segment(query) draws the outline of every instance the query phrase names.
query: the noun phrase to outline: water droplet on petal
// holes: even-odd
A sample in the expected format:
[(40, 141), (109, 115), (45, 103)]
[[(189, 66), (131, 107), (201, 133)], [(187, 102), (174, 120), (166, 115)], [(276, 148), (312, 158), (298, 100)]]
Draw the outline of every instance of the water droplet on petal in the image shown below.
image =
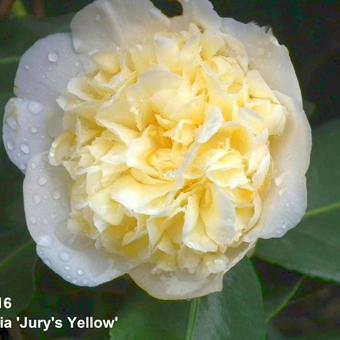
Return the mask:
[(70, 260), (70, 256), (69, 254), (65, 252), (61, 252), (59, 255), (60, 259), (65, 262), (69, 261)]
[(33, 198), (33, 200), (35, 204), (39, 204), (41, 201), (41, 199), (39, 195), (34, 195)]
[(100, 21), (101, 17), (98, 13), (95, 18), (96, 21)]
[(71, 269), (71, 267), (69, 266), (65, 266), (65, 270), (68, 271), (72, 270)]
[(43, 107), (43, 105), (37, 102), (30, 102), (28, 106), (29, 111), (33, 114), (38, 114), (42, 111)]
[(38, 238), (37, 243), (39, 246), (46, 247), (50, 247), (52, 243), (52, 240), (50, 236), (42, 236)]
[(37, 166), (36, 163), (32, 162), (31, 165), (31, 169), (34, 169), (32, 170), (36, 169)]
[(36, 224), (37, 221), (35, 217), (32, 216), (30, 219), (30, 221), (33, 225)]
[(83, 270), (79, 269), (77, 272), (78, 275), (81, 276), (84, 274)]
[(56, 200), (59, 200), (61, 196), (58, 192), (54, 192), (53, 194), (53, 198)]
[(21, 144), (20, 148), (21, 150), (24, 154), (28, 154), (30, 153), (30, 149), (28, 145), (24, 144)]
[(47, 182), (47, 181), (46, 177), (40, 177), (38, 181), (39, 185), (44, 186)]
[(8, 150), (12, 151), (14, 148), (13, 144), (9, 141), (8, 140), (6, 144), (8, 149)]
[(35, 134), (39, 131), (38, 130), (36, 127), (32, 127), (31, 130), (32, 133)]
[(45, 219), (43, 219), (43, 223), (46, 225), (48, 225), (48, 221), (45, 217)]
[(21, 164), (20, 167), (21, 170), (24, 171), (25, 171), (26, 167), (25, 164)]
[(8, 117), (6, 121), (10, 128), (14, 130), (17, 128), (17, 124), (16, 120), (12, 117)]
[(58, 57), (57, 53), (53, 52), (52, 52), (48, 54), (48, 60), (53, 63), (57, 62), (58, 61)]
[(73, 280), (72, 281), (73, 284), (77, 284), (79, 282), (75, 279)]
[(30, 69), (29, 65), (24, 65), (25, 70), (29, 70)]

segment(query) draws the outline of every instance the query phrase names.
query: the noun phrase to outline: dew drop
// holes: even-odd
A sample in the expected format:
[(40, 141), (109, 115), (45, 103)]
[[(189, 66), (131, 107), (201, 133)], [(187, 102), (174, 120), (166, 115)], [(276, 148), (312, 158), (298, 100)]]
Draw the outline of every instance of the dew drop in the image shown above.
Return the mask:
[(36, 224), (37, 221), (35, 217), (32, 216), (30, 219), (30, 221), (33, 225)]
[(35, 134), (39, 131), (38, 130), (36, 127), (32, 127), (31, 130), (32, 133)]
[(31, 168), (32, 170), (36, 169), (37, 166), (36, 163), (32, 162), (31, 164)]
[(71, 267), (69, 266), (65, 266), (65, 270), (68, 271), (72, 270), (71, 269)]
[(60, 259), (65, 262), (69, 261), (70, 260), (70, 256), (69, 254), (65, 252), (61, 252), (59, 255)]
[(10, 128), (14, 130), (17, 128), (17, 124), (16, 120), (12, 117), (8, 117), (6, 121)]
[(28, 145), (24, 144), (21, 144), (20, 149), (24, 154), (28, 154), (30, 153), (30, 149)]
[(71, 280), (71, 276), (69, 275), (67, 275), (67, 279), (70, 280)]
[(281, 189), (281, 191), (280, 189), (278, 193), (280, 197), (281, 196), (285, 193), (286, 190), (285, 189)]
[(73, 284), (77, 284), (79, 282), (75, 279), (73, 280), (72, 281)]
[(175, 171), (171, 171), (166, 173), (166, 177), (169, 179), (174, 179), (176, 178), (177, 172)]
[(44, 261), (47, 266), (51, 266), (51, 262), (50, 261), (45, 259)]
[(41, 200), (40, 196), (35, 194), (33, 197), (33, 200), (35, 204), (38, 204), (42, 201)]
[(50, 236), (42, 236), (37, 240), (37, 244), (40, 246), (45, 247), (50, 247), (52, 243), (52, 240)]
[(84, 274), (83, 270), (79, 269), (77, 272), (78, 275), (80, 276), (84, 275)]
[(95, 18), (95, 19), (97, 22), (100, 21), (101, 17), (98, 13)]
[(48, 221), (45, 217), (45, 219), (43, 219), (43, 223), (46, 225), (48, 225)]
[(53, 197), (55, 200), (59, 200), (61, 196), (59, 193), (60, 192), (55, 192), (53, 193)]
[(7, 144), (6, 142), (8, 150), (12, 151), (14, 148), (13, 144), (9, 141), (7, 141)]
[(25, 171), (26, 167), (25, 164), (21, 164), (20, 167), (21, 170), (24, 171)]
[(42, 111), (43, 105), (37, 102), (30, 102), (28, 106), (29, 111), (33, 114), (38, 114)]
[(29, 65), (24, 65), (25, 70), (29, 70), (30, 69)]
[(55, 63), (58, 61), (58, 57), (57, 53), (53, 52), (52, 52), (48, 54), (48, 59), (50, 62)]
[(39, 185), (44, 186), (47, 182), (47, 181), (46, 177), (41, 177), (38, 181)]

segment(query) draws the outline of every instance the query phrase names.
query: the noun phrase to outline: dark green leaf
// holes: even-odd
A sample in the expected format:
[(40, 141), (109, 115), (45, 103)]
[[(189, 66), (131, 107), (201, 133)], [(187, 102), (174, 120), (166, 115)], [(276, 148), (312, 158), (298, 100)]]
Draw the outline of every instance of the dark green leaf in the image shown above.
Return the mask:
[(225, 275), (223, 292), (213, 294), (201, 299), (194, 335), (193, 339), (198, 340), (204, 339), (219, 340), (259, 339), (263, 340), (265, 338), (264, 315), (261, 288), (256, 274), (249, 260), (245, 259), (232, 270)]
[(340, 192), (339, 188), (340, 176), (339, 142), (340, 138), (340, 118), (325, 125), (314, 133), (312, 159), (308, 177), (309, 210), (301, 223), (283, 238), (264, 241), (260, 241), (256, 249), (256, 254), (262, 259), (282, 266), (288, 269), (298, 271), (307, 275), (340, 282)]
[(297, 291), (300, 287), (303, 281), (303, 277), (288, 283), (283, 281), (281, 285), (277, 284), (274, 289), (271, 289), (269, 293), (264, 296), (264, 302), (265, 318), (267, 324), (269, 322), (288, 305), (289, 301), (293, 298)]
[(202, 340), (235, 339), (264, 339), (265, 334), (263, 306), (260, 286), (255, 272), (249, 260), (244, 260), (232, 270), (225, 275), (223, 291), (201, 298), (192, 300), (191, 302), (167, 302), (155, 300), (138, 290), (131, 294), (121, 313), (118, 313), (119, 320), (111, 331), (111, 338), (115, 340), (142, 339), (172, 339)]
[(135, 340), (133, 339), (150, 340), (162, 339), (165, 340), (183, 340), (186, 333), (186, 329), (189, 311), (189, 302), (167, 302), (154, 299), (139, 289), (135, 289), (129, 296), (122, 311), (118, 315), (118, 321), (111, 331), (111, 340)]
[(30, 302), (34, 293), (34, 269), (36, 258), (35, 248), (32, 241), (28, 238), (24, 241), (20, 241), (23, 237), (14, 233), (10, 233), (8, 234), (0, 234), (0, 241), (1, 246), (0, 257), (0, 295), (2, 298), (9, 297), (12, 301), (12, 308), (8, 309), (0, 308), (0, 316), (7, 317), (14, 317), (26, 307)]

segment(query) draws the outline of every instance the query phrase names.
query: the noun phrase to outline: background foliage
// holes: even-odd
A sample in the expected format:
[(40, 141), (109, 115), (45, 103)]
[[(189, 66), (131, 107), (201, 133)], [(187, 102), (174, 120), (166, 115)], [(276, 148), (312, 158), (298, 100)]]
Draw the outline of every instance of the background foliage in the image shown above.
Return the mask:
[[(125, 277), (95, 289), (80, 288), (69, 285), (49, 270), (37, 259), (32, 241), (26, 230), (22, 199), (22, 175), (8, 160), (2, 144), (0, 148), (0, 180), (1, 190), (0, 213), (0, 297), (11, 296), (15, 306), (10, 311), (0, 310), (0, 316), (13, 318), (17, 315), (41, 318), (74, 316), (83, 317), (89, 315), (99, 318), (112, 318), (118, 314), (119, 321), (109, 334), (107, 330), (53, 329), (47, 333), (37, 330), (24, 331), (15, 326), (11, 331), (0, 330), (0, 336), (5, 339), (59, 339), (63, 338), (100, 339), (214, 339), (268, 339), (272, 340), (291, 339), (340, 339), (340, 146), (340, 132), (339, 101), (336, 97), (339, 86), (339, 33), (337, 1), (283, 0), (279, 1), (261, 0), (234, 1), (214, 0), (214, 5), (220, 15), (233, 17), (244, 22), (254, 21), (272, 28), (279, 41), (289, 48), (302, 88), (307, 114), (313, 128), (314, 141), (311, 166), (308, 174), (309, 206), (307, 214), (300, 225), (281, 239), (260, 241), (252, 258), (244, 260), (225, 276), (223, 292), (192, 301), (174, 302), (161, 302), (150, 298)], [(41, 7), (42, 1), (17, 0), (8, 18), (0, 22), (0, 114), (12, 91), (16, 68), (21, 55), (37, 39), (51, 33), (67, 31), (72, 14), (91, 1), (85, 0), (57, 0), (45, 1), (45, 8)], [(156, 5), (172, 16), (181, 11), (174, 1), (155, 0)], [(34, 13), (44, 17), (37, 18)]]

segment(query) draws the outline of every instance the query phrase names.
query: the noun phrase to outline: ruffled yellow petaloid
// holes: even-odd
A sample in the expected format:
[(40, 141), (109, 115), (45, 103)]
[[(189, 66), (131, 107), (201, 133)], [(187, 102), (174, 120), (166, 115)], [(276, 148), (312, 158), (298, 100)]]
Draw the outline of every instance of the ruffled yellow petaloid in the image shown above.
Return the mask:
[(93, 67), (85, 76), (73, 79), (69, 82), (67, 91), (58, 101), (64, 112), (64, 133), (55, 140), (50, 151), (50, 164), (65, 166), (73, 181), (68, 228), (74, 233), (94, 240), (96, 247), (104, 249), (109, 253), (121, 255), (133, 265), (152, 263), (155, 272), (186, 271), (202, 276), (224, 272), (235, 256), (247, 248), (246, 235), (255, 226), (261, 215), (262, 203), (274, 166), (271, 155), (271, 138), (284, 132), (286, 117), (286, 111), (257, 71), (249, 67), (246, 52), (241, 44), (228, 36), (191, 25), (187, 31), (158, 33), (142, 44), (125, 49), (103, 50), (92, 55)]

